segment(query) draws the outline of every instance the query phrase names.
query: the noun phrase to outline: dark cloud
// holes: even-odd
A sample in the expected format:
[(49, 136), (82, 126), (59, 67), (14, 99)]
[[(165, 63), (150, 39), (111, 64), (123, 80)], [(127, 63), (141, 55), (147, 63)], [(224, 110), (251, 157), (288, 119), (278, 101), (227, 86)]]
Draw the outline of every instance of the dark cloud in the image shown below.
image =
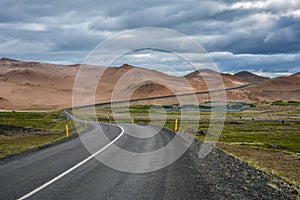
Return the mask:
[(245, 70), (257, 71), (274, 72), (287, 72), (294, 73), (300, 71), (300, 65), (296, 63), (300, 63), (300, 53), (296, 54), (284, 54), (262, 55), (249, 55), (251, 54), (243, 55), (238, 55), (227, 53), (212, 53), (211, 55), (214, 60), (219, 66), (221, 71), (234, 72)]
[[(221, 58), (216, 57), (219, 67), (225, 70), (242, 69), (255, 69), (262, 68), (275, 71), (285, 67), (295, 70), (299, 69), (299, 60), (283, 61), (291, 55), (298, 55), (300, 50), (300, 1), (272, 0), (244, 1), (227, 0), (203, 1), (190, 0), (184, 1), (180, 0), (152, 1), (131, 0), (115, 1), (78, 0), (70, 1), (47, 0), (43, 1), (37, 0), (28, 1), (16, 0), (0, 0), (1, 11), (0, 16), (0, 56), (11, 57), (22, 59), (69, 63), (82, 61), (90, 50), (105, 39), (123, 30), (142, 27), (158, 27), (174, 29), (190, 36), (197, 40), (208, 52), (229, 52)], [(253, 59), (246, 58), (239, 55), (253, 55)], [(273, 55), (280, 55), (281, 59), (275, 59)], [(265, 60), (261, 59), (263, 55), (267, 56)], [(267, 57), (274, 60), (268, 61)]]

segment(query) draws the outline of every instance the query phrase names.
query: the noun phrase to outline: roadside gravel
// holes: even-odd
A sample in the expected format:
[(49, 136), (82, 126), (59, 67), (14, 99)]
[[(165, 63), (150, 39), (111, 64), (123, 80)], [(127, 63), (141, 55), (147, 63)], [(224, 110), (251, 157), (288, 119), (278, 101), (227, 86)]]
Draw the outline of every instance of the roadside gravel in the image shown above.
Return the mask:
[(284, 182), (277, 177), (270, 175), (258, 170), (244, 162), (224, 152), (219, 149), (215, 148), (204, 158), (198, 158), (198, 153), (202, 143), (201, 141), (195, 141), (194, 145), (190, 146), (192, 156), (197, 164), (198, 174), (206, 174), (206, 181), (215, 189), (214, 194), (216, 195), (213, 199), (267, 199), (271, 200), (278, 199), (295, 199), (298, 194), (295, 186)]

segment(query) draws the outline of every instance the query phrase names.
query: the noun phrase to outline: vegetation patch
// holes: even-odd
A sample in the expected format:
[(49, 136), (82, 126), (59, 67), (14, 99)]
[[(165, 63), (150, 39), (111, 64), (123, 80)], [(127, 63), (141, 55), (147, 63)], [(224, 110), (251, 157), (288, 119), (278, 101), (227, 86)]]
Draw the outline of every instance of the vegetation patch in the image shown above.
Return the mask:
[(263, 171), (277, 175), (283, 178), (289, 182), (294, 184), (300, 187), (300, 154), (293, 154), (285, 152), (269, 150), (262, 148), (253, 147), (249, 146), (243, 146), (224, 143), (217, 143), (217, 147), (234, 156)]
[(273, 101), (275, 102), (271, 102), (270, 104), (276, 106), (300, 106), (300, 102), (296, 101), (286, 101), (288, 102), (280, 101)]
[(70, 130), (70, 135), (74, 134), (75, 132), (74, 124), (70, 121), (66, 121), (65, 117), (63, 113), (59, 111), (59, 112), (44, 113), (28, 112), (0, 112), (0, 158), (13, 154), (19, 153), (47, 144), (49, 144), (62, 139), (65, 138), (65, 128), (66, 122), (69, 126)]

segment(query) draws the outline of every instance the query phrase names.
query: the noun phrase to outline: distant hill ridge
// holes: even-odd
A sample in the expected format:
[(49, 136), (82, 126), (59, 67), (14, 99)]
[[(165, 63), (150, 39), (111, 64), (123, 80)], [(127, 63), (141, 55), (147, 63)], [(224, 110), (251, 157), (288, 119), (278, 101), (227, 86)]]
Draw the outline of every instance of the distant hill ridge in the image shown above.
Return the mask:
[[(181, 77), (176, 77), (156, 71), (125, 64), (119, 67), (111, 67), (91, 66), (90, 70), (103, 71), (101, 81), (98, 85), (95, 98), (97, 103), (106, 102), (110, 101), (113, 93), (118, 94), (118, 99), (122, 100), (130, 98), (143, 98), (185, 93), (207, 91), (207, 83), (211, 81), (213, 83), (218, 77), (222, 78), (225, 88), (230, 88), (252, 83), (258, 83), (255, 85), (245, 89), (230, 91), (226, 91), (228, 100), (233, 101), (263, 101), (286, 100), (293, 100), (300, 101), (300, 73), (271, 79), (267, 77), (259, 76), (249, 72), (243, 71), (233, 75), (215, 72), (209, 69), (198, 70)], [(22, 61), (6, 58), (0, 58), (0, 109), (59, 109), (72, 106), (72, 95), (75, 78), (81, 64), (67, 65), (52, 64), (39, 62), (30, 62)], [(200, 101), (206, 101), (209, 96), (199, 98)], [(89, 93), (89, 87), (84, 90)], [(96, 84), (91, 81), (91, 85)], [(216, 86), (222, 88), (220, 84)]]
[(262, 82), (270, 79), (269, 77), (265, 77), (257, 75), (253, 73), (246, 71), (240, 71), (242, 72), (235, 73), (234, 76), (238, 77), (245, 81), (249, 83), (260, 83)]

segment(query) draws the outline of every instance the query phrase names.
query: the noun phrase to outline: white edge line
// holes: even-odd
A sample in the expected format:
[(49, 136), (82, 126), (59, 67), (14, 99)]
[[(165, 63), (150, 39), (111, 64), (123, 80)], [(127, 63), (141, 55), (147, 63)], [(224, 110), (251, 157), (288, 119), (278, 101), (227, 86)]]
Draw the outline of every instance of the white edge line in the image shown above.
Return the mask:
[(59, 175), (47, 182), (37, 188), (25, 195), (19, 198), (18, 199), (18, 200), (22, 200), (27, 198), (38, 192), (58, 180), (64, 176), (68, 174), (88, 161), (103, 151), (115, 142), (124, 134), (124, 130), (122, 126), (116, 125), (117, 126), (122, 130), (121, 134), (108, 144), (101, 149), (96, 152), (84, 160), (72, 167), (66, 171)]

